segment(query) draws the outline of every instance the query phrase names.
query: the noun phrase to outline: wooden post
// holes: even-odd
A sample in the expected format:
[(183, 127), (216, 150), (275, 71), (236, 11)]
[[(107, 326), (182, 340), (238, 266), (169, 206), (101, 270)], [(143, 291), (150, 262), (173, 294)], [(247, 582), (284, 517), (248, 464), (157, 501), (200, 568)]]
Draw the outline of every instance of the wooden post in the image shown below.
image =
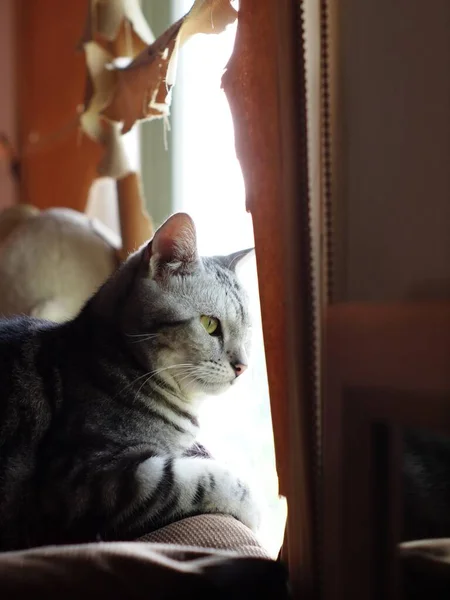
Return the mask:
[(84, 52), (75, 50), (84, 28), (89, 0), (77, 0), (73, 2), (62, 2), (58, 0), (19, 0), (17, 8), (16, 30), (17, 46), (17, 93), (19, 136), (19, 150), (22, 155), (22, 177), (20, 189), (20, 201), (32, 204), (40, 208), (60, 205), (84, 211), (90, 187), (96, 176), (96, 168), (102, 152), (101, 146), (79, 132), (77, 124), (79, 107), (83, 102), (85, 86), (86, 69)]

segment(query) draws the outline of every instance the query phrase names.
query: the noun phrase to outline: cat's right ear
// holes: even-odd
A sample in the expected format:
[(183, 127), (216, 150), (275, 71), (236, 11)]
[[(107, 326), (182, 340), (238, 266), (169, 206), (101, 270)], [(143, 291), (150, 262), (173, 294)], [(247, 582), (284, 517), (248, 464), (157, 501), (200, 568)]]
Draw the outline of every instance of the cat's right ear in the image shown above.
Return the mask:
[(177, 213), (168, 218), (157, 230), (152, 239), (143, 250), (143, 259), (148, 266), (151, 277), (156, 279), (160, 276), (181, 274), (185, 275), (193, 272), (200, 264), (197, 249), (197, 240), (195, 226), (190, 216), (184, 213)]

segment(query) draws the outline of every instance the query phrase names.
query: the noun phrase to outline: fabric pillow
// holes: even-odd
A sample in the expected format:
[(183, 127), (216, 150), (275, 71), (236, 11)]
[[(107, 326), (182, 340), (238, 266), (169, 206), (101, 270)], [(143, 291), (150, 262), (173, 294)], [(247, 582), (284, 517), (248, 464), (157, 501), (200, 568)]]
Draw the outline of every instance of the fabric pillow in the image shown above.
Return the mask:
[(224, 515), (213, 515), (209, 514), (190, 517), (168, 525), (139, 539), (139, 541), (168, 544), (186, 545), (212, 549), (236, 551), (242, 555), (266, 558), (270, 558), (269, 553), (262, 547), (253, 533), (243, 524), (230, 516)]

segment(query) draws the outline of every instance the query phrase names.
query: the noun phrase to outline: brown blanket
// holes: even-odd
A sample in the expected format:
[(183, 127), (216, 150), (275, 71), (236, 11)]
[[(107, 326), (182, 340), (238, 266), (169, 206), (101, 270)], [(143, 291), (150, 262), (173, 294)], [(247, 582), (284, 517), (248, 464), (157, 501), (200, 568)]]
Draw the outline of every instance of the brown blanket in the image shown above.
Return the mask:
[(125, 599), (167, 600), (176, 598), (201, 600), (206, 599), (231, 599), (267, 597), (281, 600), (287, 597), (286, 573), (282, 565), (269, 559), (244, 557), (234, 553), (134, 542), (126, 543), (116, 542), (65, 547), (51, 547), (21, 552), (4, 553), (0, 560), (0, 597), (4, 600), (26, 598), (40, 598), (65, 600), (100, 597), (110, 600)]
[(288, 597), (286, 572), (282, 565), (270, 559), (251, 532), (243, 525), (231, 517), (216, 515), (201, 515), (172, 524), (145, 537), (145, 541), (105, 543), (43, 548), (0, 554), (0, 598), (4, 600), (26, 598), (65, 599), (93, 598), (100, 594), (109, 600), (149, 598), (153, 600), (188, 599), (242, 599), (265, 597), (283, 600)]

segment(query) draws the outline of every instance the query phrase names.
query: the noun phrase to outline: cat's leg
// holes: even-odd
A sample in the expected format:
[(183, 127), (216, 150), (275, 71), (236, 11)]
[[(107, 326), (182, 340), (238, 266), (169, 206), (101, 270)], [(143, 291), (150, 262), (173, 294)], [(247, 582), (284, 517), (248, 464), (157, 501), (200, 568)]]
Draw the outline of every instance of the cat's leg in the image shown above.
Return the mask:
[(191, 457), (175, 458), (153, 457), (144, 461), (136, 470), (137, 496), (124, 519), (119, 518), (116, 522), (116, 527), (121, 530), (137, 531), (149, 525), (153, 528), (190, 515), (205, 513), (220, 513), (232, 515), (253, 530), (259, 527), (260, 512), (253, 495), (248, 486), (227, 469), (215, 461), (210, 459)]

